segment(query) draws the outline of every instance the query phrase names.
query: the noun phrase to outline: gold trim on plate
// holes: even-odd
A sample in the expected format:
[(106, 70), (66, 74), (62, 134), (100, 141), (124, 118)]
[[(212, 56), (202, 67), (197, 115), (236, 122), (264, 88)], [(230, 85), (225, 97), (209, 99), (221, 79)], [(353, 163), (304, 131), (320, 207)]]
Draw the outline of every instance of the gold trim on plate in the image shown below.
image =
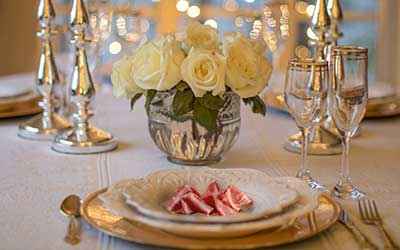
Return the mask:
[(0, 98), (0, 118), (7, 118), (23, 116), (27, 115), (31, 115), (39, 113), (41, 109), (37, 104), (40, 99), (40, 96), (33, 92), (19, 96), (12, 97), (6, 98)]
[(83, 202), (81, 208), (81, 216), (93, 227), (105, 233), (119, 238), (137, 243), (162, 247), (168, 247), (184, 249), (248, 249), (277, 246), (300, 241), (311, 237), (325, 230), (331, 226), (337, 221), (340, 212), (340, 208), (328, 195), (322, 195), (319, 199), (319, 206), (313, 213), (313, 225), (310, 227), (307, 216), (298, 218), (292, 226), (287, 228), (273, 231), (272, 230), (262, 231), (246, 237), (214, 239), (197, 239), (180, 237), (134, 221), (130, 221), (121, 217), (112, 214), (102, 205), (102, 201), (97, 196), (107, 190), (103, 189), (88, 195)]
[(364, 115), (368, 118), (375, 118), (386, 117), (395, 116), (400, 114), (400, 96), (393, 95), (393, 96), (382, 97), (376, 98), (372, 98), (368, 100), (366, 115)]

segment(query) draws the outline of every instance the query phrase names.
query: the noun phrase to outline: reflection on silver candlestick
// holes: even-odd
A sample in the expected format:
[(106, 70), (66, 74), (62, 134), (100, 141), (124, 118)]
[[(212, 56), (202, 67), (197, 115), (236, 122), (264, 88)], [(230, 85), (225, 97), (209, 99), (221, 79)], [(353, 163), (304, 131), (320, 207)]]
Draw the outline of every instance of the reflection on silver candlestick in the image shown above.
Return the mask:
[(55, 84), (59, 84), (59, 79), (57, 69), (53, 55), (52, 45), (50, 39), (53, 32), (52, 29), (52, 22), (55, 17), (55, 12), (51, 0), (40, 0), (37, 16), (40, 24), (40, 31), (37, 35), (41, 40), (41, 51), (39, 65), (37, 73), (36, 88), (39, 93), (43, 98), (39, 103), (39, 105), (43, 110), (43, 112), (25, 123), (21, 124), (19, 127), (18, 135), (23, 138), (34, 140), (52, 140), (59, 131), (70, 127), (68, 121), (54, 112), (53, 101), (53, 89)]
[[(326, 60), (325, 51), (328, 43), (327, 36), (328, 29), (330, 28), (331, 22), (328, 12), (326, 2), (325, 0), (317, 0), (311, 21), (311, 26), (310, 28), (314, 38), (310, 40), (310, 45), (315, 48), (315, 59), (320, 60)], [(327, 129), (321, 126), (316, 126), (310, 136), (310, 139), (308, 153), (316, 155), (326, 155), (341, 154), (341, 142), (338, 137)], [(297, 153), (301, 153), (302, 138), (301, 133), (299, 133), (289, 137), (284, 146), (286, 150)], [(327, 120), (331, 119), (327, 113)]]
[(331, 19), (331, 23), (330, 30), (328, 34), (329, 38), (330, 36), (331, 44), (336, 47), (338, 39), (342, 37), (343, 33), (339, 30), (339, 25), (340, 23), (343, 19), (343, 14), (340, 2), (339, 0), (329, 0), (328, 3), (328, 13)]
[(75, 46), (75, 61), (72, 76), (72, 81), (68, 90), (71, 102), (75, 109), (72, 117), (74, 125), (73, 128), (57, 135), (51, 149), (61, 153), (80, 154), (88, 154), (104, 152), (112, 150), (117, 147), (117, 142), (112, 135), (104, 131), (90, 125), (88, 121), (92, 114), (89, 110), (90, 103), (95, 94), (95, 89), (89, 69), (85, 49), (85, 44), (87, 41), (85, 37), (85, 33), (88, 22), (88, 18), (85, 6), (83, 0), (74, 0), (71, 13), (70, 25), (73, 36), (71, 41)]

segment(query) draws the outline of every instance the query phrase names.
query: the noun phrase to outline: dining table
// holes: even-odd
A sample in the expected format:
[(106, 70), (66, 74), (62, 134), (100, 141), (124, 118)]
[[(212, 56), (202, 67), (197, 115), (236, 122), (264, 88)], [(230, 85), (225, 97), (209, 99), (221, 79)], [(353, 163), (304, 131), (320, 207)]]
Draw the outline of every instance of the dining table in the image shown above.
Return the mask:
[[(117, 149), (111, 152), (88, 155), (75, 155), (61, 154), (50, 150), (51, 142), (25, 140), (17, 136), (19, 124), (25, 121), (30, 117), (0, 119), (0, 249), (9, 250), (37, 250), (88, 249), (111, 250), (140, 249), (159, 249), (158, 247), (141, 245), (116, 238), (103, 233), (83, 222), (81, 241), (78, 245), (72, 246), (64, 242), (68, 220), (60, 211), (60, 204), (67, 195), (76, 194), (83, 198), (90, 193), (109, 186), (120, 180), (128, 178), (140, 178), (155, 170), (179, 167), (167, 161), (166, 157), (153, 143), (148, 130), (148, 122), (143, 101), (139, 101), (131, 112), (129, 101), (113, 98), (111, 85), (103, 85), (98, 88), (92, 107), (94, 112), (91, 123), (110, 132), (117, 138), (119, 144)], [(400, 116), (381, 119), (367, 119), (362, 122), (360, 135), (351, 141), (350, 158), (352, 181), (372, 199), (376, 200), (386, 227), (396, 242), (400, 245)], [(247, 106), (242, 104), (240, 137), (234, 147), (226, 154), (221, 162), (209, 167), (216, 168), (249, 168), (261, 170), (271, 176), (294, 176), (300, 166), (300, 155), (286, 151), (283, 147), (285, 140), (296, 131), (295, 123), (288, 114), (270, 108), (265, 117), (252, 113)], [(329, 249), (360, 249), (353, 236), (341, 223), (335, 223), (332, 227), (309, 239), (271, 249), (308, 249), (312, 250)], [(332, 190), (339, 177), (341, 155), (331, 156), (309, 156), (309, 166), (314, 176)], [(345, 201), (338, 201), (351, 216), (358, 228), (375, 244), (382, 248), (383, 241), (376, 227), (362, 223), (355, 202)]]

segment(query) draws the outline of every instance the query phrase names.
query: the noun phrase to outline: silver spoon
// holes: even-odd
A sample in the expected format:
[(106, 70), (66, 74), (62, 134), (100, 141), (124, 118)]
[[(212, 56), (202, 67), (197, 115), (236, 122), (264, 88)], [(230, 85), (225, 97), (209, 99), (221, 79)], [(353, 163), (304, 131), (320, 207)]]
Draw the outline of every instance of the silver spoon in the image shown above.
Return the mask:
[(77, 245), (80, 241), (80, 236), (81, 226), (79, 220), (76, 218), (80, 217), (80, 212), (81, 200), (79, 196), (75, 195), (69, 195), (69, 196), (65, 198), (61, 204), (60, 209), (61, 212), (66, 216), (70, 218), (69, 224), (68, 227), (67, 234), (64, 239), (64, 241), (72, 245)]

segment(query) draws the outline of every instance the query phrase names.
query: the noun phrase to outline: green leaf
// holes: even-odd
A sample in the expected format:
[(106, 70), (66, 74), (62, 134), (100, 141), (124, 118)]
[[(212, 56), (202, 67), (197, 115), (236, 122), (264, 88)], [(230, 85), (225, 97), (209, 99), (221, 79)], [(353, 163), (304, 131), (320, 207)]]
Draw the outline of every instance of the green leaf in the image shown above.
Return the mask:
[(193, 110), (194, 95), (190, 89), (188, 89), (181, 92), (182, 91), (177, 91), (174, 97), (172, 106), (174, 115), (177, 116), (181, 116)]
[(194, 113), (193, 111), (194, 120), (204, 127), (210, 132), (216, 131), (217, 127), (217, 120), (218, 112), (219, 111), (210, 109), (202, 105), (199, 101), (195, 101), (194, 106)]
[(251, 99), (249, 98), (244, 98), (246, 99), (242, 99), (246, 106), (247, 105), (251, 105), (252, 103)]
[(130, 99), (130, 110), (132, 111), (136, 102), (141, 98), (143, 94), (142, 93), (138, 93), (140, 94), (136, 94), (133, 98)]
[(152, 101), (156, 95), (157, 91), (155, 90), (147, 90), (146, 93), (146, 97), (145, 106), (146, 110), (148, 110), (150, 105)]
[(259, 96), (254, 96), (256, 97), (252, 97), (243, 99), (243, 102), (247, 105), (251, 105), (252, 109), (253, 112), (256, 113), (262, 114), (264, 117), (266, 114), (266, 106), (264, 102)]
[(209, 92), (207, 92), (203, 97), (199, 98), (198, 99), (202, 106), (212, 110), (219, 110), (224, 106), (225, 100), (219, 96), (214, 96)]
[(252, 109), (254, 113), (258, 113), (263, 115), (264, 117), (266, 114), (267, 109), (264, 101), (258, 96), (254, 97), (252, 98), (254, 98), (253, 105)]
[(179, 82), (176, 86), (177, 90), (179, 91), (183, 91), (189, 88), (189, 86), (183, 81)]
[(191, 119), (190, 115), (175, 116), (172, 112), (162, 112), (160, 113), (167, 117), (175, 121), (180, 122), (185, 122)]

